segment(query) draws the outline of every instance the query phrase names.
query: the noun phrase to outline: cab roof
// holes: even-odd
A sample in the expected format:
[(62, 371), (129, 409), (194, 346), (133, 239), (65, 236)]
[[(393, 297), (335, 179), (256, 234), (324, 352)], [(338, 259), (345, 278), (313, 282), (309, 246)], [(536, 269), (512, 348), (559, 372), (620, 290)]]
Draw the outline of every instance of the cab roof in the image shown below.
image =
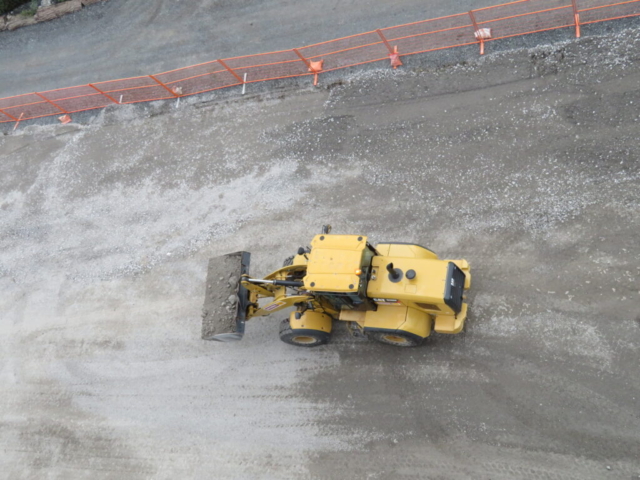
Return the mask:
[(358, 291), (360, 277), (356, 274), (356, 270), (362, 267), (363, 252), (367, 245), (367, 237), (356, 235), (336, 235), (323, 234), (315, 236), (311, 243), (311, 251), (309, 255), (306, 275), (304, 279), (305, 288), (310, 291), (331, 292), (345, 293)]

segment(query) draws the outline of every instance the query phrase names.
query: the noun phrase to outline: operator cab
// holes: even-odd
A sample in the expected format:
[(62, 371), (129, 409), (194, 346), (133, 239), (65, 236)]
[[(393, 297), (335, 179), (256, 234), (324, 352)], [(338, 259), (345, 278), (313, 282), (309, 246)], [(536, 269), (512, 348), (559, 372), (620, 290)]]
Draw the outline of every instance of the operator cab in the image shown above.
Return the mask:
[(335, 235), (321, 234), (314, 237), (308, 259), (307, 270), (304, 280), (305, 289), (313, 293), (316, 298), (329, 304), (338, 312), (342, 310), (354, 310), (363, 311), (376, 309), (376, 305), (367, 296), (367, 284), (371, 269), (371, 262), (376, 253), (375, 249), (367, 242), (367, 237), (355, 235)]

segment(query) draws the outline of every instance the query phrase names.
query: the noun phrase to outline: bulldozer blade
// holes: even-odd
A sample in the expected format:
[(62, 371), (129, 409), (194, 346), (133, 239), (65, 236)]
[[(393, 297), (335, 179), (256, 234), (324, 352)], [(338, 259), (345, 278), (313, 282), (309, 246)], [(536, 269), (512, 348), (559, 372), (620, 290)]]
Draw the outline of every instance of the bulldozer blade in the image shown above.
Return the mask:
[(249, 273), (250, 253), (246, 252), (237, 252), (209, 259), (205, 296), (202, 319), (202, 339), (206, 340), (227, 341), (233, 341), (242, 340), (249, 301), (248, 291), (240, 284), (241, 276)]

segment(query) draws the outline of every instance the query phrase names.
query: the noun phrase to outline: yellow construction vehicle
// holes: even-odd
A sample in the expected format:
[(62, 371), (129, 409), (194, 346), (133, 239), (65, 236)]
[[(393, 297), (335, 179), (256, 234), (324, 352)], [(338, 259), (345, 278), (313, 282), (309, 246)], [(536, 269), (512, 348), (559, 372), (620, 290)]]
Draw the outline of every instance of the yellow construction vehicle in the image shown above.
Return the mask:
[(349, 331), (356, 336), (367, 336), (383, 343), (399, 346), (417, 346), (434, 331), (453, 335), (462, 331), (467, 314), (464, 292), (471, 286), (470, 266), (466, 260), (442, 260), (432, 251), (419, 245), (397, 242), (384, 242), (373, 246), (362, 235), (331, 235), (328, 224), (312, 241), (310, 247), (299, 249), (296, 255), (285, 260), (284, 266), (261, 279), (251, 278), (249, 274), (250, 253), (239, 252), (210, 259), (203, 313), (202, 338), (207, 340), (230, 341), (243, 338), (245, 322), (254, 317), (269, 315), (291, 307), (296, 308), (280, 325), (280, 339), (295, 346), (311, 347), (327, 343), (330, 338), (334, 321), (346, 321)]

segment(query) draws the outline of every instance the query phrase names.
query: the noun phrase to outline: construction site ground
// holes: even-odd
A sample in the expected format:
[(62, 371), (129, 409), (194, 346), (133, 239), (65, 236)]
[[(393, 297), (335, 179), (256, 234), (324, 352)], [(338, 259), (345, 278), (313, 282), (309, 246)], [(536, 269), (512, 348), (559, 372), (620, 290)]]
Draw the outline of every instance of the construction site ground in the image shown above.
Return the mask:
[(404, 0), (400, 2), (381, 2), (377, 0), (320, 1), (314, 0), (296, 0), (294, 7), (289, 0), (236, 1), (228, 0), (171, 1), (107, 0), (56, 20), (12, 31), (0, 32), (0, 97), (120, 78), (147, 75), (217, 59), (293, 48), (385, 27), (455, 14), (496, 4), (494, 0)]
[[(233, 96), (147, 111), (131, 106), (113, 107), (94, 116), (88, 124), (21, 126), (0, 139), (0, 478), (174, 479), (179, 478), (262, 479), (631, 479), (640, 478), (640, 188), (640, 32), (633, 29), (539, 48), (490, 54), (469, 63), (430, 68), (379, 69), (347, 74), (340, 81)], [(402, 241), (424, 244), (444, 257), (468, 259), (473, 273), (468, 326), (464, 335), (433, 335), (420, 348), (402, 349), (353, 338), (339, 325), (330, 344), (314, 349), (295, 348), (278, 340), (279, 316), (250, 320), (242, 342), (222, 344), (199, 339), (208, 257), (241, 250), (252, 251), (252, 274), (267, 275), (328, 223), (335, 233), (367, 234), (371, 242)]]

